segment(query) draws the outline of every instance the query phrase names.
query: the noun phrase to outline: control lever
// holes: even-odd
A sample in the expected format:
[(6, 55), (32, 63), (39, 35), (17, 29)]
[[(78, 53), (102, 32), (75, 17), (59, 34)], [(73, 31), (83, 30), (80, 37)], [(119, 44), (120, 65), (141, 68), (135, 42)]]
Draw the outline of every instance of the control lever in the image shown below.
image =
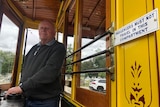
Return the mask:
[[(2, 93), (4, 94), (0, 93), (0, 101), (2, 100), (1, 98), (3, 98), (4, 101), (5, 99), (10, 100), (19, 100), (23, 98), (22, 94), (12, 94), (6, 95), (6, 92), (4, 92)], [(2, 92), (1, 89), (0, 91)]]
[(7, 97), (7, 100), (18, 100), (22, 99), (22, 95), (20, 94), (11, 94), (7, 95), (6, 99)]

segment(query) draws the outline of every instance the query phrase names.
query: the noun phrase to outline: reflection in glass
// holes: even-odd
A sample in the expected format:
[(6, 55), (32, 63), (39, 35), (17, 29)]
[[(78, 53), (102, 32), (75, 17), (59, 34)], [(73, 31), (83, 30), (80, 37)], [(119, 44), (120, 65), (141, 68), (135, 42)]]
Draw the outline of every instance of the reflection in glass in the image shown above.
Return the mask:
[(0, 84), (4, 84), (12, 82), (11, 81), (12, 69), (13, 69), (16, 52), (17, 42), (18, 37), (19, 29), (4, 13), (3, 15), (0, 35), (0, 79), (1, 77), (0, 82)]

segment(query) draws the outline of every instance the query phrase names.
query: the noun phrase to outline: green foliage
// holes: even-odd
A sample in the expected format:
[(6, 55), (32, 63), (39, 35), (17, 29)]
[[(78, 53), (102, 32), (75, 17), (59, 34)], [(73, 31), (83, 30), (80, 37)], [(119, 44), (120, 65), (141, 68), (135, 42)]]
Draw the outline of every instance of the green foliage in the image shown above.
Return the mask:
[[(89, 60), (82, 63), (81, 64), (81, 70), (96, 69), (101, 68), (105, 68), (106, 66), (106, 64), (105, 57), (106, 59), (105, 55), (101, 55), (101, 56), (94, 57), (94, 58)], [(85, 75), (85, 77), (89, 76), (90, 77), (100, 77), (104, 78), (106, 75), (106, 73), (102, 72), (98, 72), (100, 73), (89, 73)]]
[[(106, 56), (105, 55), (101, 55), (99, 56), (98, 56), (83, 62), (81, 62), (81, 71), (86, 70), (92, 69), (105, 68), (106, 66)], [(98, 73), (91, 73), (85, 74), (85, 77), (89, 76), (90, 77), (100, 77), (105, 78), (106, 77), (106, 73), (104, 72), (100, 72)], [(71, 54), (73, 51), (72, 47), (70, 46), (72, 45), (68, 45), (67, 52), (67, 56)], [(69, 73), (73, 71), (72, 69), (72, 65), (68, 65), (66, 68), (66, 73)], [(68, 64), (72, 63), (73, 59), (72, 61), (73, 57), (71, 56), (67, 58), (66, 63)]]
[[(67, 56), (71, 54), (72, 52), (73, 54), (73, 50), (71, 45), (72, 44), (68, 45), (67, 52)], [(70, 65), (66, 67), (66, 73), (68, 73), (72, 72), (72, 65)], [(72, 62), (73, 57), (71, 56), (67, 58), (66, 63), (67, 64), (73, 63)]]
[(103, 68), (106, 67), (105, 59), (106, 60), (105, 58), (107, 57), (105, 55), (101, 55), (101, 56), (96, 57), (92, 60), (94, 60), (94, 64), (99, 68)]
[(2, 69), (1, 74), (11, 73), (10, 72), (12, 71), (13, 65), (14, 61), (13, 63), (15, 55), (11, 52), (7, 52), (3, 51), (0, 50), (0, 58), (2, 61), (2, 67), (1, 71)]

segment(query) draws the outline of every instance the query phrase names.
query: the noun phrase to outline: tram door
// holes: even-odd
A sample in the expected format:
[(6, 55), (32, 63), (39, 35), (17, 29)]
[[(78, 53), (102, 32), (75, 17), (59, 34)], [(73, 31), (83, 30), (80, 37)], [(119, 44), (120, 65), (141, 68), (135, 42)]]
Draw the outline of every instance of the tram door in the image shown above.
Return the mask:
[[(158, 77), (158, 72), (159, 72), (157, 56), (159, 57), (158, 51), (159, 46), (158, 42), (160, 39), (158, 36), (160, 36), (159, 30), (153, 31), (155, 32), (145, 34), (145, 35), (129, 41), (127, 42), (122, 43), (116, 46), (116, 52), (117, 50), (116, 56), (117, 78), (116, 83), (117, 81), (117, 97), (116, 101), (117, 103), (117, 107), (159, 107), (159, 98)], [(116, 12), (117, 18), (116, 16), (117, 23), (116, 27), (118, 31), (118, 29), (123, 28), (128, 24), (139, 18), (149, 12), (155, 9), (157, 7), (152, 3), (156, 3), (156, 0), (155, 2), (147, 0), (123, 0), (123, 2), (117, 2)], [(136, 23), (140, 25), (138, 26), (143, 26), (141, 21), (140, 21)], [(132, 27), (134, 26), (129, 26)], [(125, 28), (128, 29), (130, 28)], [(139, 32), (141, 31), (136, 31)], [(121, 38), (124, 39), (126, 38)]]

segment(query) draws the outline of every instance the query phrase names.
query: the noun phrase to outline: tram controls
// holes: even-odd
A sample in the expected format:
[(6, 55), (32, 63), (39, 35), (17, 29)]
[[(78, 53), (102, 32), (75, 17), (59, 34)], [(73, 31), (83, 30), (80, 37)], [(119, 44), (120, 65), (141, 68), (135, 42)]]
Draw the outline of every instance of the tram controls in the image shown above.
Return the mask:
[(11, 94), (7, 96), (6, 97), (5, 92), (4, 92), (0, 94), (0, 99), (1, 97), (0, 103), (0, 107), (23, 107), (24, 101), (24, 99), (22, 95), (20, 94)]

